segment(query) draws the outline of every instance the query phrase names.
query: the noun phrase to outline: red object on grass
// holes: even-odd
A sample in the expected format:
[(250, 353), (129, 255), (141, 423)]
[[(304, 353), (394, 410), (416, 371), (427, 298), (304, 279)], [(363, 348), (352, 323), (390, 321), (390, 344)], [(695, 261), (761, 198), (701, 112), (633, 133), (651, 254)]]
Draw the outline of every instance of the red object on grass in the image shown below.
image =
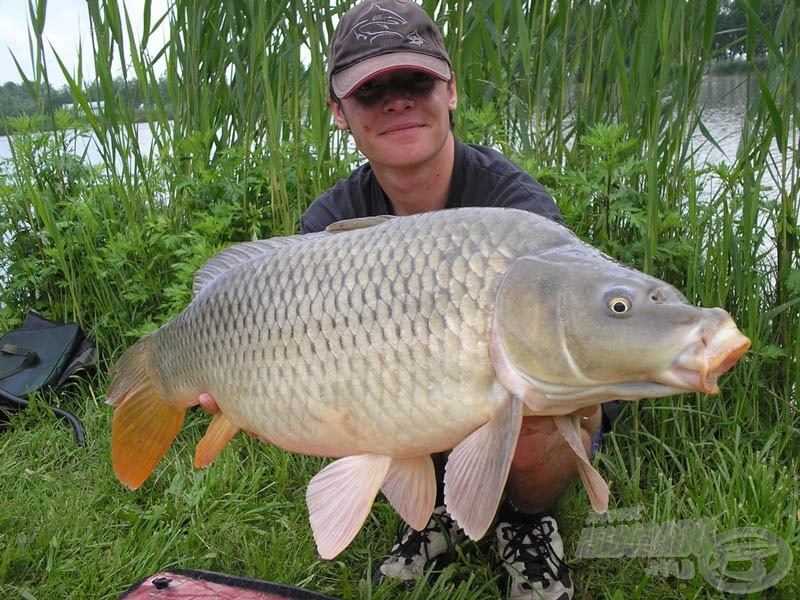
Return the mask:
[(150, 576), (136, 583), (123, 593), (119, 600), (142, 600), (149, 599), (172, 600), (208, 599), (231, 600), (337, 600), (306, 589), (209, 571), (177, 569), (173, 571), (167, 571)]

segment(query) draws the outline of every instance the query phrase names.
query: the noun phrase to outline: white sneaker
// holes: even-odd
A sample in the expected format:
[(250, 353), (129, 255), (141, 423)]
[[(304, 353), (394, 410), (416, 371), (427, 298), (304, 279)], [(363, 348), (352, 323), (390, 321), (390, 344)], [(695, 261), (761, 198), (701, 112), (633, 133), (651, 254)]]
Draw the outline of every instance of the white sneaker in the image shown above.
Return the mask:
[(399, 541), (393, 547), (388, 556), (373, 572), (373, 585), (378, 585), (383, 578), (391, 578), (409, 581), (422, 576), (430, 568), (441, 569), (452, 560), (454, 547), (464, 541), (466, 536), (446, 511), (444, 506), (438, 506), (424, 529), (419, 532), (407, 526), (402, 536), (398, 535)]
[(562, 540), (555, 519), (549, 515), (532, 515), (530, 520), (512, 523), (500, 521), (497, 526), (498, 550), (504, 567), (510, 576), (509, 592), (508, 596), (509, 600), (572, 600), (574, 592), (567, 567), (563, 560), (564, 553)]

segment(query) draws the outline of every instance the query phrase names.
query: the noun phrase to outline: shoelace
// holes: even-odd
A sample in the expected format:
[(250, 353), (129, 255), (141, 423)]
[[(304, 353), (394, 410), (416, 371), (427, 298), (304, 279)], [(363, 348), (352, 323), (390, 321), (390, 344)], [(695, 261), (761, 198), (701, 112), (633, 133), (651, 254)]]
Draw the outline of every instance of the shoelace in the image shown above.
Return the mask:
[(553, 579), (559, 579), (565, 565), (559, 556), (554, 552), (551, 542), (551, 535), (554, 530), (551, 523), (536, 519), (528, 522), (510, 524), (503, 532), (503, 536), (508, 543), (503, 553), (503, 558), (507, 561), (512, 561), (515, 555), (524, 566), (523, 573), (528, 580), (539, 582), (545, 581), (545, 573), (549, 573)]
[(392, 555), (403, 555), (406, 564), (410, 564), (412, 560), (411, 556), (421, 553), (422, 546), (425, 545), (425, 554), (426, 562), (431, 559), (427, 551), (427, 545), (430, 541), (429, 534), (441, 531), (451, 534), (454, 521), (446, 512), (442, 514), (434, 514), (428, 524), (423, 530), (419, 531), (404, 525), (402, 520), (398, 526), (397, 539), (397, 549), (392, 551)]

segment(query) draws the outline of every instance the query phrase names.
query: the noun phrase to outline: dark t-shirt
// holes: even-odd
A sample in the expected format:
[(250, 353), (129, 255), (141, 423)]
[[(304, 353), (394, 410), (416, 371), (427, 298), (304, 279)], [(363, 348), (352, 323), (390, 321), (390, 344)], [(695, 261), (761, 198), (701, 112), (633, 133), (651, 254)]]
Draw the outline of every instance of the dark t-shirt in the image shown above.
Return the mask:
[[(477, 206), (513, 207), (537, 213), (563, 224), (560, 212), (552, 196), (533, 178), (502, 155), (488, 147), (456, 141), (453, 172), (445, 208)], [(379, 184), (368, 161), (356, 170), (347, 178), (339, 181), (331, 188), (315, 199), (301, 219), (301, 232), (306, 233), (322, 230), (333, 222), (352, 218), (393, 214), (392, 206)]]

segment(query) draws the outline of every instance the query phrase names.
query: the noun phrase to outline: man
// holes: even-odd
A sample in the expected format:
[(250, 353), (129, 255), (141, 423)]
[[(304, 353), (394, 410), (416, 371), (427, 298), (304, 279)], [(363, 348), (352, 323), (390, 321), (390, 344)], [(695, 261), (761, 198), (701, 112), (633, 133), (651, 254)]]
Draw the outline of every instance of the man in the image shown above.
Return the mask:
[[(369, 161), (314, 200), (301, 219), (302, 233), (320, 231), (333, 222), (351, 218), (389, 214), (401, 215), (466, 206), (503, 206), (529, 210), (563, 223), (555, 202), (539, 183), (498, 153), (486, 147), (462, 144), (453, 138), (450, 115), (457, 107), (456, 83), (440, 31), (421, 7), (409, 0), (367, 0), (351, 8), (340, 20), (331, 42), (329, 66), (330, 105), (336, 125), (352, 135), (357, 147)], [(496, 531), (499, 554), (510, 576), (509, 597), (513, 600), (540, 598), (567, 600), (573, 597), (573, 589), (563, 557), (563, 547), (555, 519), (548, 511), (578, 474), (574, 453), (556, 431), (552, 418), (526, 417), (523, 422), (506, 487), (506, 497), (499, 510)], [(444, 510), (441, 479), (445, 457), (434, 457), (439, 481), (439, 492), (433, 517), (423, 531), (407, 529), (374, 574), (375, 584), (385, 577), (409, 580), (450, 559), (450, 549), (464, 540), (464, 534)], [(582, 438), (588, 453), (599, 435), (602, 417), (600, 408), (582, 411)], [(204, 393), (199, 399), (206, 410), (218, 410), (211, 397)]]
[[(456, 83), (440, 31), (421, 7), (409, 0), (367, 0), (351, 8), (339, 22), (332, 38), (329, 61), (330, 105), (337, 126), (351, 133), (358, 149), (369, 161), (313, 201), (300, 221), (303, 233), (318, 231), (341, 219), (387, 214), (402, 215), (463, 206), (507, 206), (532, 211), (562, 223), (560, 212), (551, 196), (531, 177), (490, 148), (462, 144), (453, 138), (450, 115), (457, 107)], [(538, 598), (570, 599), (574, 592), (563, 557), (563, 548), (555, 519), (547, 512), (578, 474), (574, 454), (556, 430), (552, 418), (525, 418), (507, 484), (507, 499), (499, 509), (497, 531), (499, 554), (511, 578), (509, 593), (510, 599)], [(408, 579), (421, 575), (432, 564), (445, 562), (450, 545), (459, 543), (465, 537), (440, 505), (428, 525), (421, 533), (408, 529), (375, 572), (374, 582), (386, 577)], [(588, 452), (601, 426), (601, 409), (594, 408), (582, 413), (582, 437)]]

